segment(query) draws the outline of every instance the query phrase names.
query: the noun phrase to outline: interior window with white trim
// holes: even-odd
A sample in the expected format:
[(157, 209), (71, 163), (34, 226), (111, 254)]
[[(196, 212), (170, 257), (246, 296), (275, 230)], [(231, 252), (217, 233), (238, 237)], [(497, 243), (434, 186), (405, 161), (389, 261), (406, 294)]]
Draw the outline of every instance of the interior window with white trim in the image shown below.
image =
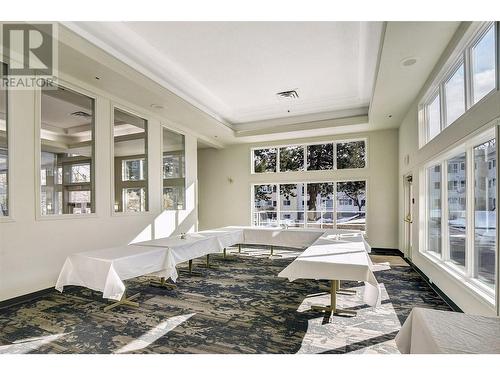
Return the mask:
[(94, 99), (63, 87), (42, 89), (41, 98), (40, 159), (40, 213), (44, 216), (67, 214), (87, 214), (95, 212), (94, 165)]
[(163, 210), (181, 210), (185, 208), (185, 136), (163, 127), (162, 133), (163, 151)]
[(114, 145), (114, 212), (143, 212), (148, 210), (148, 170), (147, 147), (147, 120), (119, 109), (114, 108), (114, 117), (113, 133)]
[[(7, 117), (7, 90), (2, 86), (0, 89), (0, 217), (9, 216), (8, 195), (8, 170), (9, 166), (8, 159), (8, 140)], [(0, 63), (0, 79), (3, 79), (7, 68), (6, 64)]]

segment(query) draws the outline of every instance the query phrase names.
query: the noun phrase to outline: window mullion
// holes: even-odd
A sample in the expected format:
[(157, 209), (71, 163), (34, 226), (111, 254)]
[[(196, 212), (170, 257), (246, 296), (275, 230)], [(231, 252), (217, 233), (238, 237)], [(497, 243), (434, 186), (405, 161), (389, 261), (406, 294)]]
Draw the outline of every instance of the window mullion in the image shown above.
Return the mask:
[(472, 89), (472, 68), (470, 50), (470, 46), (464, 50), (464, 71), (465, 93), (465, 100), (466, 112), (472, 105), (473, 101), (472, 94), (473, 96)]
[(277, 147), (276, 150), (277, 150), (276, 153), (277, 154), (276, 159), (276, 172), (280, 172), (280, 147)]
[(467, 277), (472, 277), (474, 268), (474, 229), (475, 225), (474, 214), (474, 208), (475, 204), (474, 199), (474, 166), (473, 147), (468, 147), (466, 151), (466, 200), (467, 198), (466, 207), (466, 226), (467, 224), (466, 233), (465, 256), (465, 270)]
[(449, 251), (449, 241), (448, 218), (449, 214), (448, 213), (448, 167), (446, 159), (442, 163), (442, 175), (441, 180), (443, 181), (442, 186), (442, 206), (442, 214), (441, 212), (442, 220), (442, 239), (441, 237), (442, 244), (442, 248), (441, 257), (443, 261), (448, 261), (450, 252)]
[(439, 84), (439, 91), (438, 89), (440, 101), (440, 122), (441, 122), (440, 126), (441, 132), (446, 128), (446, 107), (445, 96), (444, 83)]

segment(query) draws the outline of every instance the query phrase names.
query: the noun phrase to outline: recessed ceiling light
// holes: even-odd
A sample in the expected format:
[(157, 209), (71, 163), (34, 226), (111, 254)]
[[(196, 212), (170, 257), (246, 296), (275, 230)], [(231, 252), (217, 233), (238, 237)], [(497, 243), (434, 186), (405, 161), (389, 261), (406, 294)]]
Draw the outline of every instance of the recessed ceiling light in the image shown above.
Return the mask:
[(387, 118), (392, 118), (392, 114), (391, 114), (387, 116), (389, 117)]
[(97, 80), (98, 80), (102, 79), (98, 76), (95, 76), (96, 81)]
[(164, 106), (163, 106), (159, 104), (151, 104), (151, 106), (150, 104), (151, 108), (159, 110), (164, 109)]
[(408, 57), (401, 60), (401, 66), (406, 67), (412, 66), (413, 65), (417, 63), (417, 58), (413, 57)]

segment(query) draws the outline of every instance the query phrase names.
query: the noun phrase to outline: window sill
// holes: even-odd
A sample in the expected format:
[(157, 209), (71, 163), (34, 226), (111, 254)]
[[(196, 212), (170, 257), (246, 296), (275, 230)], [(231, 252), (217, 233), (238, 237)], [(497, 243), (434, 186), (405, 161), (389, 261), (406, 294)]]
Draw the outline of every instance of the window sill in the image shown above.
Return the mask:
[(50, 215), (41, 215), (37, 214), (36, 219), (36, 221), (54, 221), (58, 220), (75, 219), (79, 220), (86, 219), (96, 219), (99, 217), (96, 213), (92, 213), (90, 214), (72, 214)]
[(3, 216), (1, 217), (0, 218), (0, 223), (8, 223), (15, 222), (14, 218), (11, 216)]
[(495, 308), (495, 294), (494, 290), (490, 289), (477, 280), (468, 278), (460, 267), (442, 260), (431, 252), (419, 252), (435, 266), (441, 270), (445, 271), (449, 275), (457, 282), (472, 292), (477, 297), (488, 304), (490, 308)]
[(133, 217), (148, 216), (152, 213), (150, 211), (134, 212), (114, 212), (114, 210), (111, 214), (112, 217), (127, 217), (131, 216)]

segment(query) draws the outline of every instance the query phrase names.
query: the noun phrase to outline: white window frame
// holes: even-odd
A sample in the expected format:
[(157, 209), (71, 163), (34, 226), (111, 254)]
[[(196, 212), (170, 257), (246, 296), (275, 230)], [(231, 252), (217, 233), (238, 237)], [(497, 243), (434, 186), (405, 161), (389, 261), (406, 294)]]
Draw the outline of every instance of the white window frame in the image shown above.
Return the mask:
[[(422, 255), (462, 283), (490, 305), (495, 306), (495, 293), (498, 293), (498, 282), (496, 282), (495, 292), (485, 284), (473, 277), (474, 263), (474, 232), (475, 228), (474, 217), (474, 164), (473, 151), (474, 147), (493, 138), (498, 142), (496, 130), (499, 121), (495, 120), (494, 122), (486, 125), (465, 140), (447, 150), (424, 164), (420, 170), (420, 183), (421, 199), (420, 206), (421, 218), (419, 228), (419, 241), (422, 245), (418, 248)], [(448, 180), (447, 159), (466, 152), (466, 218), (465, 268), (450, 261), (450, 255), (448, 243)], [(437, 165), (441, 165), (441, 256), (428, 248), (428, 226), (429, 208), (428, 201), (429, 197), (427, 169)], [(498, 235), (497, 237), (496, 262), (498, 264)], [(496, 278), (498, 281), (498, 267), (496, 267), (497, 273)], [(499, 219), (497, 214), (497, 233)]]
[[(110, 102), (110, 123), (109, 127), (110, 141), (110, 158), (111, 162), (110, 178), (111, 189), (110, 204), (111, 216), (144, 216), (150, 214), (151, 203), (150, 186), (151, 181), (149, 161), (150, 147), (150, 134), (151, 118), (145, 114), (130, 108), (117, 102)], [(123, 210), (122, 212), (115, 212), (115, 178), (114, 161), (115, 157), (114, 150), (114, 135), (115, 113), (115, 109), (121, 111), (130, 115), (138, 117), (146, 121), (147, 130), (146, 137), (147, 144), (146, 148), (147, 170), (147, 178), (142, 180), (135, 180), (138, 181), (147, 181), (147, 186), (145, 198), (147, 203), (147, 210), (139, 212), (132, 212)], [(137, 160), (137, 158), (131, 158), (128, 160)], [(123, 201), (123, 195), (122, 197), (122, 203)], [(121, 180), (122, 175), (120, 177)]]
[(280, 185), (284, 185), (303, 184), (304, 188), (304, 202), (303, 206), (304, 223), (304, 227), (307, 228), (307, 193), (307, 184), (326, 183), (333, 183), (333, 189), (332, 193), (333, 197), (333, 205), (332, 212), (334, 213), (333, 218), (333, 225), (335, 229), (337, 226), (337, 188), (337, 183), (361, 181), (365, 182), (365, 233), (368, 233), (368, 218), (369, 212), (367, 202), (370, 203), (369, 192), (369, 182), (368, 178), (361, 177), (359, 178), (355, 178), (332, 180), (313, 180), (309, 179), (306, 181), (296, 181), (268, 182), (250, 183), (250, 202), (251, 206), (250, 213), (250, 220), (251, 226), (254, 226), (255, 200), (254, 190), (255, 192), (255, 186), (266, 185), (276, 185), (277, 199), (276, 212), (277, 222), (279, 223), (282, 211), (287, 212), (289, 210), (281, 210), (279, 202), (280, 202)]
[[(445, 65), (434, 81), (430, 86), (420, 102), (418, 106), (419, 148), (423, 147), (432, 140), (438, 137), (441, 132), (447, 127), (451, 126), (460, 119), (473, 107), (484, 101), (499, 89), (499, 60), (500, 40), (499, 36), (500, 22), (483, 22), (473, 25), (460, 42), (455, 50), (450, 56), (449, 60)], [(471, 51), (483, 37), (490, 28), (495, 27), (496, 68), (495, 87), (487, 94), (477, 102), (473, 104), (473, 83)], [(445, 85), (455, 73), (463, 61), (464, 67), (464, 80), (465, 110), (463, 114), (457, 118), (454, 122), (447, 124), (446, 117), (446, 112)], [(429, 137), (428, 105), (433, 101), (438, 92), (440, 96), (440, 107), (441, 117), (440, 132), (434, 138)]]
[[(10, 100), (10, 91), (7, 87), (6, 91), (6, 121), (7, 143), (7, 198), (8, 216), (0, 216), (0, 223), (5, 222), (14, 222), (13, 205), (12, 206), (14, 190), (11, 188), (13, 175), (12, 168), (14, 164), (13, 161), (13, 157), (14, 153), (11, 150), (14, 138), (13, 136), (14, 130), (12, 126), (11, 128), (9, 123), (10, 115), (12, 112), (12, 100)], [(0, 58), (0, 69), (1, 69), (2, 64), (8, 65), (4, 63)]]
[[(369, 160), (368, 156), (369, 148), (369, 142), (367, 137), (361, 137), (359, 138), (340, 139), (294, 144), (286, 144), (251, 147), (250, 150), (250, 168), (251, 174), (259, 175), (272, 174), (278, 174), (297, 173), (308, 172), (312, 173), (330, 171), (343, 171), (364, 170), (368, 169)], [(338, 169), (337, 164), (337, 144), (340, 143), (359, 142), (357, 141), (363, 141), (365, 146), (365, 155), (364, 159), (365, 165), (363, 168), (346, 168)], [(326, 170), (309, 170), (307, 167), (307, 146), (325, 144), (329, 144), (333, 143), (333, 168)], [(280, 171), (280, 148), (286, 147), (302, 147), (303, 149), (304, 164), (302, 170), (294, 171)], [(261, 172), (259, 173), (255, 172), (254, 166), (254, 150), (276, 149), (276, 171)]]
[(94, 100), (94, 118), (93, 139), (94, 143), (93, 148), (93, 161), (94, 167), (92, 177), (93, 179), (94, 191), (91, 190), (92, 198), (95, 208), (93, 213), (77, 214), (64, 214), (42, 215), (40, 206), (41, 202), (41, 180), (40, 176), (41, 158), (41, 143), (42, 139), (41, 134), (42, 117), (41, 112), (42, 89), (39, 87), (34, 89), (35, 93), (35, 122), (36, 126), (35, 137), (35, 166), (34, 170), (35, 176), (35, 221), (47, 221), (73, 219), (90, 219), (98, 217), (97, 192), (97, 165), (100, 163), (99, 154), (97, 150), (99, 140), (97, 136), (97, 124), (99, 112), (99, 98), (96, 94), (65, 80), (59, 78), (57, 84), (58, 87), (66, 88), (78, 94), (85, 96)]

